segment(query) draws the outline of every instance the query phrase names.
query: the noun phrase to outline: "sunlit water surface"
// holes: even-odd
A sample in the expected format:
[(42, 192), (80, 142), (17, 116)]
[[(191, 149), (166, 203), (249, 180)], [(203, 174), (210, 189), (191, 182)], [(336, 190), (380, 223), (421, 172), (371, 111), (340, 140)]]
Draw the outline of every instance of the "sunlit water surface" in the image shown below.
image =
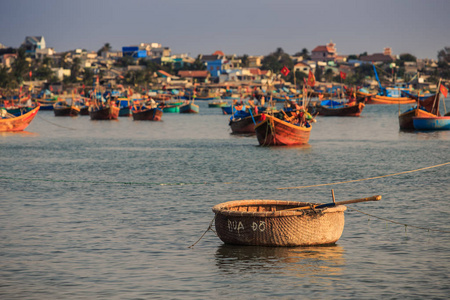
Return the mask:
[[(260, 148), (255, 136), (238, 136), (230, 134), (228, 119), (219, 108), (208, 108), (207, 102), (199, 102), (199, 115), (163, 114), (163, 122), (137, 122), (128, 117), (115, 121), (91, 121), (87, 115), (74, 118), (55, 118), (52, 111), (41, 111), (24, 133), (0, 133), (0, 299), (249, 299), (275, 298), (288, 299), (328, 299), (447, 298), (450, 293), (450, 244), (449, 199), (450, 165), (391, 176), (383, 176), (450, 162), (450, 132), (403, 132), (398, 129), (398, 105), (366, 106), (360, 118), (319, 117), (312, 130), (309, 144), (301, 147)], [(382, 201), (349, 205), (372, 216), (347, 209), (344, 233), (335, 246), (299, 248), (247, 247), (226, 245), (210, 230), (198, 241), (214, 217), (210, 207), (225, 201), (247, 199), (271, 199), (322, 202), (331, 202), (331, 188), (339, 201), (382, 194)], [(352, 182), (295, 189), (278, 189), (285, 187), (301, 187), (346, 181)], [(373, 177), (377, 179), (354, 181)]]

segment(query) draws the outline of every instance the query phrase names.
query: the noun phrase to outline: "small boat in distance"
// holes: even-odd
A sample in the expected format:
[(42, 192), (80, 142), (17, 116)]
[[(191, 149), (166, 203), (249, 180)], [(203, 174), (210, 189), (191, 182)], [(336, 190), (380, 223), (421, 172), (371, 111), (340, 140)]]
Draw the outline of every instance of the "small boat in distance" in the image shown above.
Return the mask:
[(186, 103), (180, 106), (179, 107), (179, 113), (199, 113), (199, 106), (193, 103), (195, 101), (187, 101)]
[(54, 110), (54, 115), (58, 117), (65, 116), (78, 116), (80, 112), (80, 108), (73, 103), (70, 106), (65, 100), (61, 100), (57, 102), (54, 105), (53, 112)]

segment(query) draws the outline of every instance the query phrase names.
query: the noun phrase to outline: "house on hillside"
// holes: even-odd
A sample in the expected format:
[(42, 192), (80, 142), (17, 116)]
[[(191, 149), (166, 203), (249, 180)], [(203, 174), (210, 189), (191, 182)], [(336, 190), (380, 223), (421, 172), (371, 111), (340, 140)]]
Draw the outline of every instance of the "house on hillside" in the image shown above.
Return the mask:
[(22, 47), (24, 47), (27, 54), (30, 54), (31, 56), (35, 56), (36, 52), (36, 50), (42, 50), (46, 48), (46, 44), (45, 40), (43, 36), (27, 36), (22, 44)]
[[(309, 70), (313, 69), (311, 67), (311, 66), (303, 62), (297, 62), (299, 63), (295, 64), (293, 69), (295, 73), (296, 72), (298, 71), (302, 72), (307, 75), (309, 74)], [(311, 71), (314, 72), (314, 70)]]
[(318, 46), (312, 50), (311, 55), (311, 60), (316, 61), (321, 61), (326, 62), (331, 61), (335, 61), (337, 54), (335, 46), (337, 44), (335, 44), (330, 41), (330, 43), (326, 45), (322, 45)]
[(206, 65), (207, 69), (209, 72), (211, 77), (213, 77), (218, 78), (222, 72), (223, 70), (223, 66), (225, 62), (225, 55), (220, 51), (216, 51), (214, 54), (210, 55), (202, 55), (200, 56), (200, 60)]
[(264, 57), (265, 56), (249, 56), (248, 59), (248, 67), (253, 68), (258, 68), (262, 66), (262, 61)]
[(182, 78), (186, 79), (192, 83), (206, 83), (208, 82), (210, 77), (210, 73), (206, 70), (198, 70), (190, 71), (182, 70), (178, 72), (178, 76)]
[(364, 56), (360, 56), (360, 61), (367, 63), (372, 63), (370, 62), (379, 63), (390, 63), (395, 61), (395, 56), (393, 56), (391, 52), (391, 48), (385, 48), (383, 53), (375, 53), (371, 55)]

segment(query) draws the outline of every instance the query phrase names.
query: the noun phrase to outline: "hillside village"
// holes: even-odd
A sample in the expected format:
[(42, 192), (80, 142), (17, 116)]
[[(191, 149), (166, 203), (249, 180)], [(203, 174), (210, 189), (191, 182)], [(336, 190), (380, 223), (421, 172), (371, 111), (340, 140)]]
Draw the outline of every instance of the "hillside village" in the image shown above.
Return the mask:
[[(157, 43), (141, 43), (137, 45), (125, 46), (119, 51), (112, 50), (108, 42), (96, 52), (83, 49), (76, 49), (65, 52), (56, 52), (53, 48), (47, 47), (44, 36), (27, 36), (19, 48), (8, 48), (0, 44), (0, 87), (4, 89), (12, 89), (23, 85), (38, 88), (53, 86), (54, 92), (62, 92), (67, 88), (80, 86), (91, 87), (98, 76), (101, 85), (113, 88), (119, 85), (128, 86), (139, 90), (179, 88), (189, 87), (195, 84), (216, 86), (225, 85), (229, 86), (251, 84), (296, 87), (303, 84), (303, 79), (307, 77), (310, 71), (315, 74), (318, 83), (317, 87), (338, 84), (358, 85), (376, 89), (378, 83), (373, 74), (372, 63), (381, 68), (380, 79), (384, 84), (405, 83), (416, 89), (434, 89), (440, 77), (448, 80), (450, 77), (448, 67), (450, 48), (446, 47), (439, 52), (438, 59), (417, 59), (410, 54), (394, 55), (391, 48), (386, 48), (380, 53), (353, 55), (339, 55), (335, 44), (331, 41), (324, 45), (318, 45), (310, 52), (306, 49), (293, 55), (286, 54), (281, 48), (266, 56), (257, 56), (245, 55), (241, 56), (226, 54), (219, 50), (211, 54), (202, 54), (195, 58), (185, 54), (173, 54), (170, 48)], [(281, 75), (280, 70), (284, 67), (289, 68), (289, 74)], [(338, 77), (343, 73), (347, 74), (344, 82)]]

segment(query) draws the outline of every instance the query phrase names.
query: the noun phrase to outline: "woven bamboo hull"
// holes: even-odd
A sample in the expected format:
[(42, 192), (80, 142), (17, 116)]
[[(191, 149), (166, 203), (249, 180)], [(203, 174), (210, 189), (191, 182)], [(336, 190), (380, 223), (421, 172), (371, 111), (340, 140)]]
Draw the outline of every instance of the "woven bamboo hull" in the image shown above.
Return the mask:
[(162, 117), (163, 113), (164, 112), (160, 109), (156, 108), (151, 108), (153, 109), (146, 109), (142, 111), (138, 111), (138, 112), (133, 111), (132, 114), (134, 120), (139, 120), (156, 121), (160, 121)]
[(315, 212), (311, 210), (284, 210), (287, 209), (308, 205), (308, 203), (272, 200), (240, 200), (227, 202), (214, 206), (212, 210), (216, 213), (215, 222), (215, 226), (217, 234), (222, 241), (227, 244), (269, 246), (309, 246), (328, 245), (336, 243), (342, 235), (345, 221), (344, 214), (346, 207), (341, 205), (335, 207), (316, 210)]
[(23, 131), (30, 123), (33, 120), (40, 108), (40, 106), (37, 106), (37, 107), (26, 113), (22, 115), (17, 117), (4, 119), (0, 118), (0, 132), (13, 131)]
[(265, 120), (256, 124), (255, 129), (256, 134), (258, 141), (261, 146), (287, 146), (307, 144), (309, 140), (310, 135), (311, 127), (302, 127), (291, 124), (276, 118), (272, 116), (266, 115)]

